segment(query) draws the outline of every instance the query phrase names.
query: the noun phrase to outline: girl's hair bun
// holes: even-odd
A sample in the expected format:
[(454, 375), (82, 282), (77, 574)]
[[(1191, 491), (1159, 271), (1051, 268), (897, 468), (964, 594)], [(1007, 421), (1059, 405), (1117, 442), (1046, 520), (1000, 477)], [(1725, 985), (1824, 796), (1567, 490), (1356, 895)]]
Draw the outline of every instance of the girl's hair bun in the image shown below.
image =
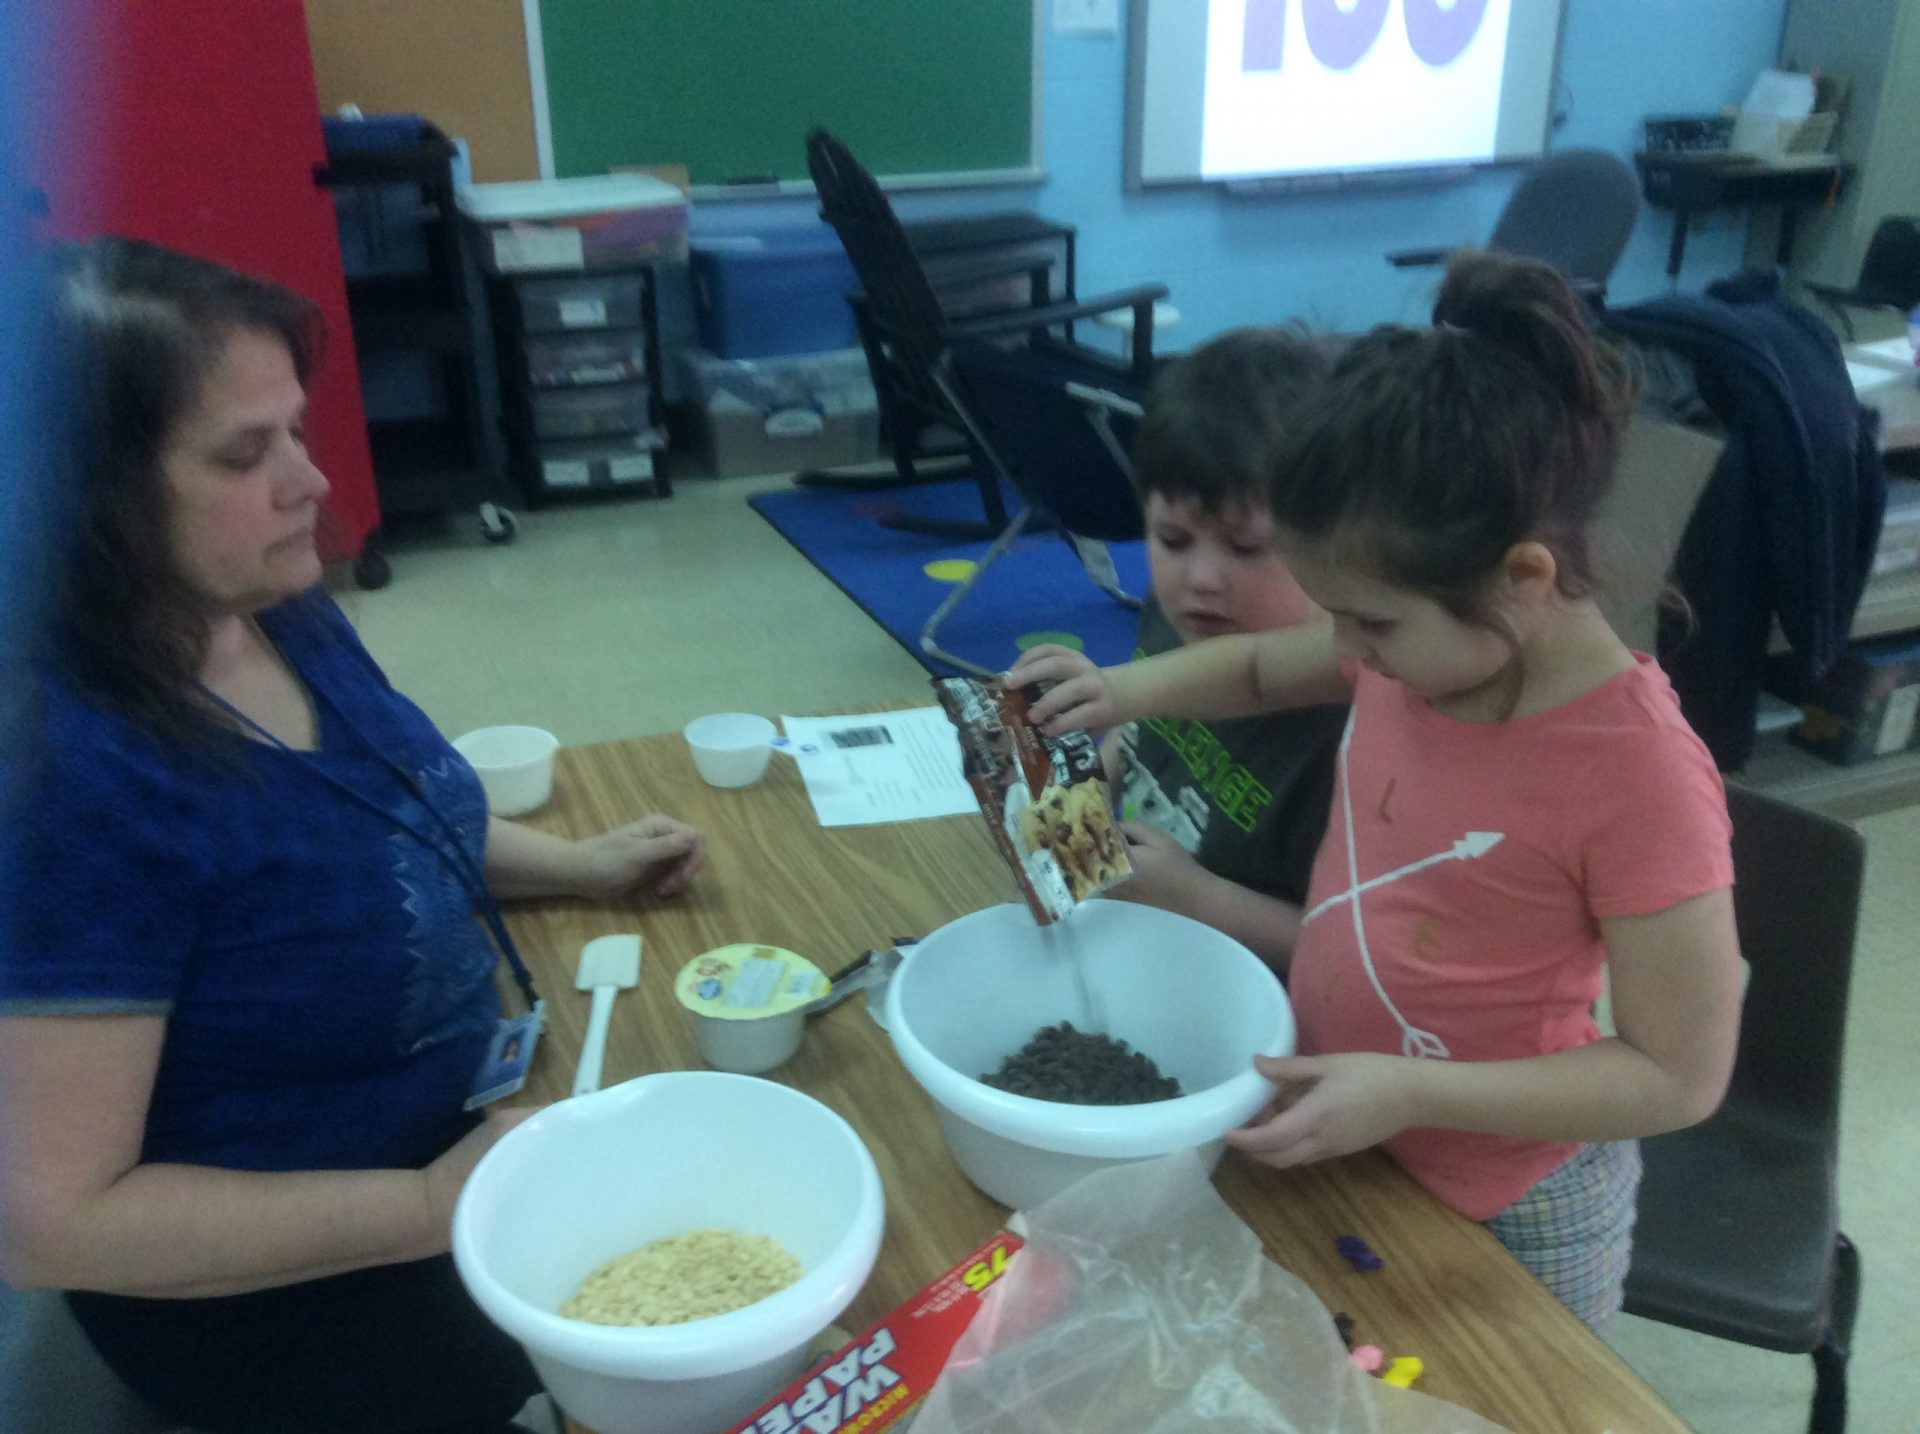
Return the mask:
[(1434, 325), (1442, 331), (1474, 337), (1503, 349), (1529, 369), (1575, 412), (1618, 418), (1629, 404), (1631, 386), (1623, 363), (1610, 349), (1596, 345), (1589, 332), (1586, 307), (1564, 276), (1540, 261), (1482, 251), (1463, 250), (1449, 264), (1433, 310)]

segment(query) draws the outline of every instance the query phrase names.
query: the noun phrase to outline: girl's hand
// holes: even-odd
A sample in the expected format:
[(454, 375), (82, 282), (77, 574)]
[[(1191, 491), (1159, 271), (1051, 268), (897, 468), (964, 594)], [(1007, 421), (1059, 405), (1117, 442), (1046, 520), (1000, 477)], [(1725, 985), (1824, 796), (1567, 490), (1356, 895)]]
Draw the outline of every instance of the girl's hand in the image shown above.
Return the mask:
[(575, 894), (592, 899), (607, 899), (635, 891), (668, 896), (683, 891), (705, 863), (705, 841), (693, 827), (665, 815), (651, 814), (637, 821), (576, 843), (576, 878), (573, 887)]
[(1103, 731), (1118, 724), (1110, 676), (1080, 652), (1056, 645), (1041, 645), (1026, 651), (1005, 678), (1009, 686), (1022, 687), (1041, 681), (1056, 684), (1029, 712), (1033, 720), (1050, 737), (1081, 729)]
[(1413, 1094), (1417, 1063), (1408, 1058), (1368, 1053), (1349, 1053), (1310, 1057), (1254, 1058), (1254, 1067), (1276, 1085), (1275, 1102), (1254, 1123), (1226, 1134), (1226, 1141), (1262, 1164), (1283, 1168), (1343, 1155), (1374, 1146), (1412, 1124)]

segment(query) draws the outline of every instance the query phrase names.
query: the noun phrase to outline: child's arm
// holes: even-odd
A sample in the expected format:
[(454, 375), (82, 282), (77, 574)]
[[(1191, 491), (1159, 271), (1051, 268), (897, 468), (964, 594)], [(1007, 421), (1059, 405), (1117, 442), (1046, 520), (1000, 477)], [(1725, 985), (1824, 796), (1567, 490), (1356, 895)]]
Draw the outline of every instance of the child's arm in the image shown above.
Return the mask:
[(1105, 730), (1142, 716), (1228, 718), (1347, 699), (1350, 694), (1335, 652), (1330, 619), (1274, 631), (1214, 638), (1113, 668), (1091, 668), (1084, 657), (1061, 647), (1041, 646), (1024, 653), (1007, 676), (1016, 685), (1048, 680), (1058, 683), (1031, 711), (1050, 736), (1077, 729)]
[(1539, 1140), (1584, 1142), (1650, 1136), (1697, 1123), (1717, 1109), (1731, 1072), (1738, 1033), (1741, 971), (1730, 892), (1722, 888), (1650, 915), (1603, 920), (1617, 1035), (1563, 1053), (1503, 1062), (1456, 1062), (1359, 1053), (1255, 1062), (1278, 1085), (1278, 1115), (1227, 1137), (1262, 1163), (1285, 1167), (1360, 1150), (1409, 1127), (1436, 1127)]

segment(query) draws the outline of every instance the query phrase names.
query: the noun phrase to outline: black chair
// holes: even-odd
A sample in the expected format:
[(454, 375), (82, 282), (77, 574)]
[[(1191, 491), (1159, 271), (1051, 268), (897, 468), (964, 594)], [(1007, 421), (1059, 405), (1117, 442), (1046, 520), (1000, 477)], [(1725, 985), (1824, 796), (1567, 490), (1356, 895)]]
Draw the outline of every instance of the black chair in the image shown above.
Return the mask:
[[(1638, 216), (1641, 192), (1633, 168), (1615, 155), (1599, 150), (1576, 148), (1553, 153), (1526, 171), (1515, 185), (1486, 245), (1489, 250), (1541, 260), (1553, 266), (1589, 299), (1603, 298), (1608, 278), (1621, 255)], [(1388, 253), (1387, 261), (1398, 268), (1443, 263), (1454, 251), (1449, 248), (1422, 248)]]
[(1845, 1426), (1847, 1366), (1861, 1280), (1859, 1253), (1839, 1228), (1835, 1186), (1842, 1047), (1864, 860), (1863, 838), (1844, 823), (1736, 786), (1727, 791), (1733, 826), (1736, 918), (1750, 972), (1731, 1090), (1719, 1112), (1698, 1127), (1642, 1141), (1645, 1164), (1625, 1307), (1632, 1314), (1760, 1348), (1812, 1355), (1816, 1375), (1809, 1434), (1838, 1434)]
[(936, 638), (939, 628), (1005, 552), (1038, 521), (1052, 521), (1096, 585), (1117, 601), (1137, 610), (1142, 602), (1121, 587), (1107, 544), (1144, 538), (1144, 518), (1133, 483), (1129, 450), (1145, 399), (1144, 387), (1122, 374), (1092, 384), (1083, 366), (1042, 347), (1007, 347), (979, 337), (955, 337), (943, 383), (979, 447), (1019, 494), (1022, 505), (966, 580), (954, 588), (924, 624), (919, 640), (922, 650), (942, 663), (986, 677), (990, 671), (940, 649)]
[[(1167, 294), (1165, 285), (1147, 285), (1094, 298), (959, 315), (948, 313), (903, 227), (877, 182), (838, 138), (818, 129), (807, 140), (809, 169), (821, 200), (823, 218), (836, 230), (862, 286), (855, 311), (877, 388), (888, 395), (887, 425), (903, 481), (912, 481), (910, 428), (938, 424), (963, 436), (984, 509), (984, 522), (960, 524), (902, 516), (882, 520), (888, 526), (950, 538), (998, 537), (1008, 524), (997, 464), (979, 441), (979, 425), (957, 406), (949, 376), (948, 352), (956, 336), (973, 335), (1026, 346), (1079, 366), (1091, 384), (1131, 374), (1142, 386), (1153, 365), (1150, 341), (1137, 342), (1130, 364), (1069, 343), (1063, 332), (1074, 320), (1132, 308), (1136, 335), (1150, 335), (1152, 304)], [(942, 274), (947, 283), (990, 278), (1007, 273), (1004, 261)]]
[(1890, 311), (1904, 315), (1920, 303), (1920, 217), (1883, 217), (1871, 238), (1856, 282), (1851, 288), (1809, 281), (1804, 286), (1839, 317), (1848, 342), (1856, 336), (1850, 309)]

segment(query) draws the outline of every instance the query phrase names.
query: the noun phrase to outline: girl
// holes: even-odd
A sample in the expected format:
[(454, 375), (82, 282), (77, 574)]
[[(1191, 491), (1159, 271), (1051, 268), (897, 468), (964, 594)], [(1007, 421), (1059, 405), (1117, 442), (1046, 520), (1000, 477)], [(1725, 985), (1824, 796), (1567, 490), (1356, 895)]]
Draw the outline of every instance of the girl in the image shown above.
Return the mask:
[[(1289, 973), (1302, 1055), (1256, 1064), (1277, 1086), (1273, 1108), (1231, 1140), (1255, 1159), (1283, 1168), (1380, 1144), (1442, 1202), (1488, 1227), (1583, 1319), (1597, 1327), (1620, 1308), (1639, 1171), (1636, 1138), (1696, 1123), (1717, 1107), (1730, 1072), (1738, 1023), (1739, 961), (1731, 907), (1730, 832), (1720, 778), (1656, 664), (1622, 645), (1593, 604), (1588, 530), (1611, 473), (1628, 386), (1616, 360), (1590, 342), (1578, 301), (1556, 272), (1532, 261), (1464, 254), (1447, 271), (1429, 331), (1384, 327), (1355, 344), (1273, 471), (1275, 539), (1300, 585), (1330, 616), (1315, 627), (1223, 637), (1105, 672), (1060, 649), (1034, 649), (1009, 679), (1058, 683), (1034, 710), (1051, 732), (1136, 718), (1234, 715), (1352, 698), (1329, 817)], [(1606, 968), (1618, 1034), (1602, 1037), (1590, 1015)]]

